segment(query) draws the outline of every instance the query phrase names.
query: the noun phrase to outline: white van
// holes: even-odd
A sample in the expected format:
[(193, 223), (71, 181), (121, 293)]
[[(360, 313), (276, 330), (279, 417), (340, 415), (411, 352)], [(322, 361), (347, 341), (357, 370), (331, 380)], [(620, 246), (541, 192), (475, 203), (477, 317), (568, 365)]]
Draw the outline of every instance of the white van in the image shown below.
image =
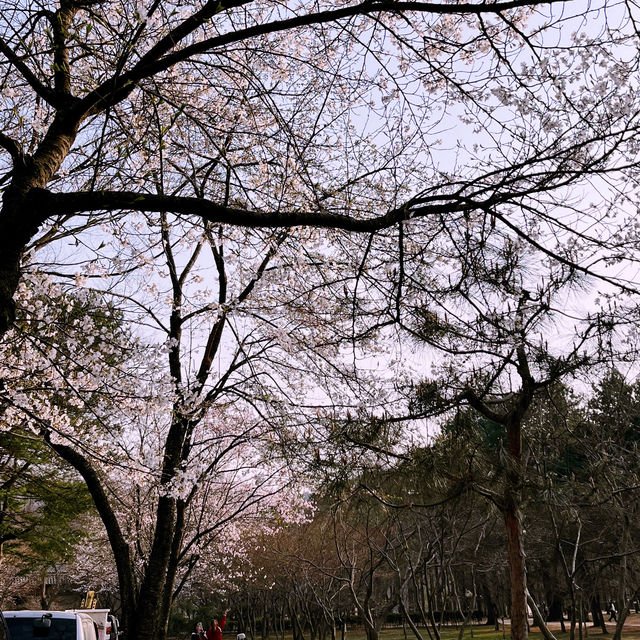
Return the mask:
[(96, 624), (98, 632), (98, 640), (117, 640), (119, 631), (117, 618), (111, 614), (109, 609), (70, 609), (65, 612), (72, 613), (81, 613), (90, 616)]
[(91, 617), (83, 613), (56, 611), (32, 610), (25, 610), (21, 611), (6, 611), (2, 612), (11, 640), (99, 640), (97, 626)]

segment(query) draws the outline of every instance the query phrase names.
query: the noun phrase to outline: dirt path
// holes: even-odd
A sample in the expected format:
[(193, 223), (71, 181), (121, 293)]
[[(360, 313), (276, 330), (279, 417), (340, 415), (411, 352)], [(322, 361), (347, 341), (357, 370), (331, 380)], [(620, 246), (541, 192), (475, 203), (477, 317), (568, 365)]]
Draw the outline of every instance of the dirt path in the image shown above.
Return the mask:
[[(640, 614), (630, 614), (627, 618), (623, 627), (623, 631), (627, 630), (632, 631), (640, 631)], [(551, 631), (560, 631), (561, 627), (560, 622), (549, 622), (548, 626)], [(600, 627), (593, 627), (591, 622), (587, 623), (588, 632), (590, 633), (600, 634)], [(613, 634), (615, 630), (616, 622), (606, 622), (606, 627), (609, 634)], [(570, 622), (565, 620), (565, 625), (568, 631), (569, 630)], [(532, 628), (537, 629), (537, 626), (532, 625)], [(505, 621), (507, 625), (510, 622)], [(608, 619), (605, 616), (605, 621)]]

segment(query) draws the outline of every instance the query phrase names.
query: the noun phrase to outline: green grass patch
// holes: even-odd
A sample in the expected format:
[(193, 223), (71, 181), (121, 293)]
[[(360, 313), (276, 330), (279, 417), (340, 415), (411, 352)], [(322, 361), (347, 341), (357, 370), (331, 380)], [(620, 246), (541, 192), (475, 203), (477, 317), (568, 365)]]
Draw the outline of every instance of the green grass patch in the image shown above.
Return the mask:
[[(509, 624), (504, 625), (500, 624), (499, 630), (482, 625), (476, 625), (468, 626), (464, 629), (463, 640), (510, 640), (510, 629)], [(417, 640), (408, 627), (406, 635), (401, 628), (384, 628), (380, 633), (379, 640)], [(609, 631), (608, 635), (603, 635), (600, 628), (591, 627), (590, 622), (585, 636), (583, 628), (583, 640), (594, 638), (601, 640), (612, 638), (615, 627), (611, 624), (606, 625)], [(453, 626), (442, 626), (440, 630), (441, 640), (457, 640), (460, 628)], [(366, 640), (365, 630), (360, 628), (352, 628), (347, 631), (345, 640)], [(630, 627), (625, 626), (623, 638), (630, 640), (640, 640), (640, 628), (634, 625)], [(570, 632), (563, 633), (558, 629), (550, 629), (557, 640), (570, 640)], [(529, 636), (530, 640), (543, 640), (543, 636), (536, 627), (532, 627)], [(426, 629), (420, 628), (423, 640), (430, 640)], [(579, 640), (579, 633), (576, 627), (575, 640)], [(566, 625), (569, 630), (568, 621)]]

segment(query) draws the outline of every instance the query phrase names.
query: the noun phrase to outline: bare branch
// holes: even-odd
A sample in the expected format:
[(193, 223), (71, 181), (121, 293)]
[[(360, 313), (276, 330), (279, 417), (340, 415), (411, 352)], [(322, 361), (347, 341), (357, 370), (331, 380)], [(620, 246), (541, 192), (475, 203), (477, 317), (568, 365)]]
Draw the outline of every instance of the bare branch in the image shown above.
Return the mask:
[(26, 64), (1, 37), (0, 40), (0, 51), (5, 57), (18, 71), (36, 93), (40, 97), (53, 106), (60, 106), (60, 101), (53, 90), (42, 83)]

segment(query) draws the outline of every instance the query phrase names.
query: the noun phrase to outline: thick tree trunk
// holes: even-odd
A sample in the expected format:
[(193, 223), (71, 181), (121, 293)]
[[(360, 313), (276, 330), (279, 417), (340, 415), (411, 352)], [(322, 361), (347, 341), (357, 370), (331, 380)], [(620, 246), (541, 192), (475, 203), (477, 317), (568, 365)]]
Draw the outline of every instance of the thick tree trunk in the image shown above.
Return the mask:
[(249, 624), (251, 631), (251, 637), (253, 638), (257, 637), (257, 624), (255, 612), (255, 607), (248, 602), (248, 608)]
[(50, 600), (47, 593), (46, 572), (42, 577), (42, 586), (41, 590), (40, 599), (41, 609), (45, 610), (49, 610), (50, 606)]
[(268, 640), (270, 633), (271, 624), (270, 621), (270, 612), (267, 607), (266, 597), (263, 601), (263, 608), (262, 606), (263, 613), (262, 617), (261, 638), (263, 640)]
[(522, 527), (519, 512), (522, 477), (522, 443), (521, 424), (526, 408), (523, 403), (512, 415), (506, 425), (506, 443), (509, 456), (506, 476), (507, 482), (504, 496), (503, 511), (507, 540), (507, 551), (510, 573), (511, 603), (511, 640), (528, 640), (528, 626), (526, 572)]
[[(140, 590), (139, 603), (135, 613), (136, 621), (134, 630), (136, 640), (157, 640), (166, 623), (167, 611), (163, 611), (163, 597), (168, 574), (170, 555), (176, 523), (176, 500), (162, 495), (158, 501), (158, 505), (156, 513), (156, 530), (143, 582)], [(123, 601), (123, 607), (128, 606)]]
[(69, 111), (59, 110), (44, 138), (33, 156), (29, 156), (17, 148), (13, 154), (13, 173), (11, 183), (3, 193), (3, 205), (0, 211), (0, 337), (12, 326), (15, 319), (15, 304), (14, 297), (21, 275), (21, 263), (25, 248), (41, 226), (52, 213), (43, 199), (43, 191), (66, 157), (75, 139), (80, 119)]
[(573, 588), (570, 590), (571, 604), (571, 608), (570, 631), (570, 640), (575, 640), (575, 631), (577, 619), (577, 607), (576, 602), (575, 591)]
[(440, 640), (439, 628), (434, 616), (435, 605), (433, 592), (430, 586), (429, 577), (427, 570), (426, 562), (423, 566), (423, 584), (426, 596), (426, 606), (427, 616), (425, 616), (425, 603), (421, 602), (420, 607), (424, 623), (427, 629), (431, 628), (435, 640)]
[[(138, 603), (135, 613), (135, 625), (132, 630), (136, 640), (164, 640), (173, 596), (174, 579), (177, 568), (177, 562), (184, 524), (177, 499), (161, 493), (156, 509), (154, 537), (140, 591)], [(189, 429), (189, 423), (184, 420), (177, 420), (170, 426), (164, 449), (164, 459), (161, 477), (161, 492), (169, 486), (182, 461), (186, 435)], [(123, 600), (123, 607), (127, 606)]]
[[(516, 640), (528, 640), (528, 622), (526, 596), (526, 572), (522, 528), (519, 515), (523, 474), (522, 461), (522, 423), (535, 395), (536, 385), (530, 371), (524, 342), (517, 347), (517, 370), (522, 382), (521, 390), (516, 396), (508, 412), (502, 413), (485, 404), (477, 394), (469, 390), (463, 395), (472, 407), (491, 420), (497, 422), (505, 427), (505, 441), (508, 458), (503, 467), (505, 474), (505, 485), (500, 507), (504, 519), (507, 538), (507, 552), (510, 574), (511, 600), (511, 639)], [(520, 304), (524, 305), (528, 299), (524, 292)]]
[(462, 621), (457, 634), (457, 640), (463, 640), (464, 631), (471, 621), (473, 613), (473, 606), (469, 611), (467, 615)]
[(0, 336), (4, 334), (13, 324), (15, 320), (15, 302), (13, 298), (21, 276), (21, 262), (25, 247), (38, 230), (41, 223), (44, 219), (28, 214), (33, 205), (29, 204), (25, 195), (10, 188), (4, 193), (4, 201), (0, 214)]
[(504, 510), (504, 518), (507, 536), (507, 551), (510, 570), (511, 604), (511, 640), (527, 640), (528, 636), (527, 623), (526, 580), (525, 557), (522, 541), (522, 530), (519, 516), (516, 507), (512, 505)]
[(292, 628), (292, 632), (294, 640), (304, 640), (304, 631), (300, 621), (299, 615), (296, 606), (290, 603), (290, 616)]
[(170, 612), (174, 597), (174, 586), (178, 568), (182, 537), (184, 530), (184, 503), (178, 501), (176, 511), (176, 523), (172, 536), (170, 554), (166, 577), (163, 589), (161, 609), (158, 616), (159, 619), (157, 640), (165, 640), (167, 635)]
[(630, 611), (632, 604), (636, 599), (640, 593), (640, 589), (636, 589), (630, 598), (623, 602), (619, 612), (614, 635), (613, 640), (620, 640), (623, 635), (623, 628)]
[(629, 602), (625, 601), (628, 572), (628, 557), (626, 552), (630, 549), (630, 525), (629, 516), (626, 512), (623, 517), (622, 547), (621, 549), (622, 555), (619, 562), (619, 569), (618, 573), (619, 577), (618, 586), (617, 601), (616, 606), (618, 610), (618, 614), (614, 633), (613, 640), (621, 640), (624, 622), (629, 611)]
[(545, 618), (546, 622), (555, 621), (561, 621), (563, 617), (563, 607), (562, 600), (559, 595), (557, 569), (561, 561), (556, 550), (555, 555), (542, 561), (541, 566), (541, 574), (545, 598), (545, 602), (547, 609)]

